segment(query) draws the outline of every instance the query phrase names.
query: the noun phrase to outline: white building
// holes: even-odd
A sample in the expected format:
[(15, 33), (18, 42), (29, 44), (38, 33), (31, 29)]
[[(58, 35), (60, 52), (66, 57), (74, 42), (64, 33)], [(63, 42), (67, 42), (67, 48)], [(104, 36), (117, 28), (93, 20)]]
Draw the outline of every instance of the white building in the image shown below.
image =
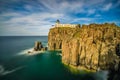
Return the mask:
[(59, 20), (57, 20), (55, 25), (53, 26), (56, 27), (73, 27), (73, 28), (79, 25), (77, 24), (61, 24)]

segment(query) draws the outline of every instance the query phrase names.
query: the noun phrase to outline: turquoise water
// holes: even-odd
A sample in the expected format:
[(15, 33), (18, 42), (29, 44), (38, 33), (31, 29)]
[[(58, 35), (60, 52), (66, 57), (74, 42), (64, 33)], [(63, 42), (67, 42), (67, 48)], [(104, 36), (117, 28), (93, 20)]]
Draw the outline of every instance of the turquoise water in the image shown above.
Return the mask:
[(105, 77), (106, 79), (105, 73), (103, 74), (102, 72), (102, 75), (97, 73), (92, 74), (88, 73), (90, 74), (85, 73), (77, 74), (72, 73), (69, 69), (64, 66), (61, 61), (61, 56), (57, 54), (61, 54), (61, 51), (46, 51), (36, 55), (28, 56), (24, 54), (24, 50), (26, 50), (33, 47), (35, 41), (41, 41), (45, 47), (46, 45), (47, 47), (47, 36), (38, 36), (34, 37), (30, 36), (22, 37), (18, 36), (20, 37), (0, 37), (0, 80), (106, 80)]

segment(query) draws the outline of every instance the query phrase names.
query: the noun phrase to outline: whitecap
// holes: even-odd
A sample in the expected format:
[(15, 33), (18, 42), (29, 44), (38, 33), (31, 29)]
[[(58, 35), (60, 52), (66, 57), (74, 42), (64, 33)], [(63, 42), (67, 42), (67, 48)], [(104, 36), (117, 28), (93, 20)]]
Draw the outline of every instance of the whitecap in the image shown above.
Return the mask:
[(4, 73), (4, 69), (2, 65), (0, 65), (0, 75), (3, 71)]
[[(24, 55), (29, 56), (39, 54), (44, 52), (46, 51), (34, 51), (34, 48), (31, 48), (23, 50), (20, 52), (16, 54), (19, 55)], [(29, 52), (30, 52), (30, 53), (29, 54)]]
[(14, 69), (10, 70), (5, 70), (5, 69), (1, 64), (0, 66), (0, 76), (7, 75), (19, 70), (25, 67), (25, 66), (18, 67)]
[(57, 54), (55, 55), (62, 56), (62, 53), (57, 52)]
[(27, 52), (28, 54), (28, 51), (32, 51), (33, 49), (34, 48), (31, 48), (23, 50), (16, 55), (26, 55)]

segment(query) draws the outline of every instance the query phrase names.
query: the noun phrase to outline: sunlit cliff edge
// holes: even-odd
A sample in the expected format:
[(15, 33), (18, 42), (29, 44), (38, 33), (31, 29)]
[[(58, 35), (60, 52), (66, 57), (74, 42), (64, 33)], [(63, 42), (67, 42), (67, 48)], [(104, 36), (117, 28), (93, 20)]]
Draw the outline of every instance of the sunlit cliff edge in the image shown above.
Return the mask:
[(79, 68), (83, 67), (89, 70), (96, 70), (94, 71), (101, 70), (114, 70), (118, 71), (120, 63), (120, 27), (114, 24), (115, 23), (109, 24), (111, 23), (107, 23), (103, 24), (97, 24), (81, 25), (83, 26), (77, 25), (73, 27), (66, 26), (62, 27), (58, 26), (54, 26), (54, 27), (50, 29), (48, 36), (48, 42), (49, 50), (54, 50), (61, 49), (62, 51), (62, 62), (68, 65), (71, 65), (76, 67)]

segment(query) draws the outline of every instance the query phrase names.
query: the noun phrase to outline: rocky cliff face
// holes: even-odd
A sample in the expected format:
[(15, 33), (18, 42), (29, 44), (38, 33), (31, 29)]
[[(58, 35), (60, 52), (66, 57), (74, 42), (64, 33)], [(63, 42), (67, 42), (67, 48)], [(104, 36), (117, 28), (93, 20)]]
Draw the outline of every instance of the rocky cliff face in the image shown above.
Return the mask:
[(112, 69), (118, 69), (118, 65), (120, 60), (120, 28), (114, 24), (109, 24), (105, 23), (107, 24), (96, 24), (84, 25), (80, 28), (67, 28), (57, 27), (50, 29), (49, 35), (48, 37), (48, 41), (49, 49), (52, 50), (61, 49), (62, 47), (62, 62), (66, 64), (71, 65), (78, 67), (78, 68), (83, 67), (87, 69), (94, 70), (103, 69), (101, 70)]
[(48, 43), (49, 47), (48, 45), (50, 51), (51, 50), (55, 50), (62, 49), (62, 42), (66, 39), (70, 37), (71, 37), (71, 35), (75, 32), (75, 28), (65, 27), (54, 27), (56, 28), (51, 28), (48, 35)]

